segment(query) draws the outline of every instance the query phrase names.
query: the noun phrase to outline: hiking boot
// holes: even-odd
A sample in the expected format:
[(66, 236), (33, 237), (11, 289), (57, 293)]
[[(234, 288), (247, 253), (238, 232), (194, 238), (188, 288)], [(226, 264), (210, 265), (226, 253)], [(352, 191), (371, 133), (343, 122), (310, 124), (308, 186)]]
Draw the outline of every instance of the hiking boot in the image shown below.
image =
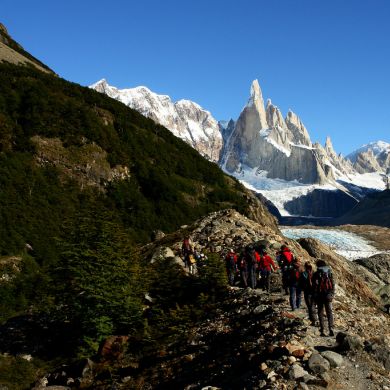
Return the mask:
[(326, 336), (323, 330), (321, 328), (320, 332), (320, 336), (322, 337), (325, 337)]
[(334, 333), (332, 329), (330, 329), (329, 334), (329, 336), (334, 336)]

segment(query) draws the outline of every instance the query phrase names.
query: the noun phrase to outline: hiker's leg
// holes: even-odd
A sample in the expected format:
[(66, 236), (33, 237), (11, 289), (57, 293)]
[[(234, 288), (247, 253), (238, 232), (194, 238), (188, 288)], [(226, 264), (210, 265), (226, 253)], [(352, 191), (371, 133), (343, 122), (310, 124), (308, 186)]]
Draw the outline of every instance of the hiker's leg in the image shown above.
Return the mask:
[(324, 304), (323, 300), (319, 299), (318, 301), (317, 299), (318, 315), (320, 326), (320, 330), (322, 334), (324, 331), (324, 321), (325, 323), (324, 314)]
[(328, 320), (329, 331), (333, 330), (334, 325), (333, 312), (332, 305), (332, 301), (328, 300), (326, 300), (325, 303), (325, 307), (326, 313)]
[(300, 287), (296, 287), (296, 308), (300, 308), (301, 304), (302, 292)]
[(294, 310), (295, 308), (295, 297), (296, 291), (295, 286), (290, 285), (289, 288), (289, 294), (290, 294), (289, 298), (291, 309)]
[(313, 324), (314, 325), (316, 321), (315, 312), (315, 302), (312, 294), (307, 294), (307, 303), (309, 318), (310, 320)]

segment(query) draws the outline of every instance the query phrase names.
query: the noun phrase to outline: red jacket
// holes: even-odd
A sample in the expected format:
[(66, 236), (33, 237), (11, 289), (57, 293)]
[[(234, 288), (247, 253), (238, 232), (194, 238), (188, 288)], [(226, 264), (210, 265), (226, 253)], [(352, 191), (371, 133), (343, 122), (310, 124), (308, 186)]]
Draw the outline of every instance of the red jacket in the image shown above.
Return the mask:
[(231, 256), (233, 259), (235, 265), (237, 262), (237, 256), (234, 252), (230, 252), (226, 255), (225, 260), (227, 266), (232, 265), (231, 262)]
[(269, 255), (263, 255), (260, 259), (259, 265), (260, 269), (261, 270), (272, 271), (276, 269), (275, 263)]
[(282, 250), (279, 252), (281, 265), (283, 266), (287, 266), (291, 264), (293, 259), (293, 255), (289, 248), (286, 247), (286, 248)]

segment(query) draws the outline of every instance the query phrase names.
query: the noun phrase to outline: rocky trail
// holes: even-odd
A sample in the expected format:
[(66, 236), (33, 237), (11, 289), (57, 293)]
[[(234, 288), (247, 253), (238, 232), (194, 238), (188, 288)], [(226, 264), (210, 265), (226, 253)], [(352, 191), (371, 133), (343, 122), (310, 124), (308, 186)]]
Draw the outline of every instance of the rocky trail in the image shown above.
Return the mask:
[(289, 306), (288, 297), (277, 293), (268, 294), (261, 290), (231, 288), (228, 297), (215, 318), (210, 319), (193, 330), (187, 345), (178, 356), (167, 358), (157, 371), (152, 370), (144, 374), (155, 382), (150, 384), (150, 388), (197, 389), (357, 389), (365, 390), (376, 389), (390, 389), (390, 379), (386, 370), (365, 351), (362, 339), (351, 333), (344, 333), (343, 320), (336, 317), (336, 337), (320, 337), (318, 328), (311, 326), (304, 308), (292, 312)]
[[(156, 241), (142, 248), (142, 255), (152, 263), (156, 261), (170, 261), (178, 267), (183, 267), (183, 261), (178, 255), (183, 237), (190, 234), (194, 246), (203, 251), (223, 255), (225, 248), (239, 249), (250, 243), (259, 242), (265, 245), (273, 258), (282, 243), (287, 243), (302, 263), (308, 261), (314, 263), (316, 259), (322, 259), (331, 267), (336, 280), (336, 292), (333, 304), (335, 320), (335, 337), (321, 337), (318, 328), (311, 326), (304, 306), (295, 311), (291, 311), (287, 295), (282, 294), (280, 273), (273, 273), (271, 283), (271, 294), (260, 289), (230, 287), (209, 312), (202, 321), (188, 327), (175, 341), (144, 356), (137, 356), (131, 352), (131, 343), (124, 335), (119, 341), (113, 336), (113, 343), (108, 349), (116, 348), (115, 358), (106, 359), (105, 355), (96, 356), (74, 367), (63, 367), (45, 377), (43, 384), (37, 384), (34, 390), (59, 389), (182, 389), (191, 390), (270, 389), (274, 390), (313, 389), (333, 389), (390, 390), (390, 317), (375, 289), (388, 286), (388, 279), (374, 267), (374, 260), (362, 265), (346, 259), (332, 251), (329, 247), (311, 238), (295, 241), (284, 238), (278, 230), (257, 223), (232, 210), (225, 210), (208, 216), (170, 235), (159, 235)], [(390, 264), (390, 258), (383, 257), (381, 271)]]
[[(267, 293), (261, 289), (230, 287), (224, 300), (220, 302), (214, 315), (188, 331), (186, 338), (169, 346), (165, 350), (157, 351), (152, 361), (137, 361), (125, 355), (111, 367), (111, 379), (101, 375), (107, 368), (107, 363), (95, 363), (90, 360), (80, 370), (79, 387), (64, 385), (71, 382), (67, 374), (54, 373), (48, 376), (48, 387), (37, 386), (34, 390), (53, 389), (61, 390), (77, 388), (100, 389), (184, 389), (189, 390), (206, 389), (210, 390), (225, 389), (312, 389), (333, 389), (390, 390), (390, 350), (383, 339), (366, 334), (358, 334), (358, 324), (352, 324), (349, 316), (342, 312), (343, 298), (335, 299), (335, 337), (321, 337), (317, 327), (311, 326), (304, 306), (291, 312), (287, 296), (281, 293), (277, 284), (278, 274), (274, 274), (273, 293)], [(360, 326), (367, 330), (367, 325), (363, 321)]]

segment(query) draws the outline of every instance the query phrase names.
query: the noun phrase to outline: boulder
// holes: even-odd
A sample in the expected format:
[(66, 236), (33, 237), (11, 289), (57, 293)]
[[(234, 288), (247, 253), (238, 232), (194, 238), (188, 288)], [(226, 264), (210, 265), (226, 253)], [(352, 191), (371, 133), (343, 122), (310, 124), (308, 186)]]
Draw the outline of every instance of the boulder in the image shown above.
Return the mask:
[(337, 348), (340, 351), (346, 351), (344, 352), (350, 351), (359, 350), (363, 348), (363, 343), (360, 337), (356, 336), (357, 335), (348, 334), (343, 332), (339, 332), (336, 336)]
[(330, 365), (332, 368), (339, 367), (343, 364), (343, 356), (335, 352), (331, 351), (325, 351), (320, 354), (325, 358), (325, 359), (329, 361)]
[(329, 370), (330, 369), (330, 365), (329, 361), (324, 358), (321, 354), (317, 353), (313, 353), (315, 354), (312, 354), (308, 361), (308, 366), (312, 372), (316, 374), (320, 374), (325, 372)]
[(289, 372), (289, 378), (293, 380), (296, 380), (303, 377), (309, 373), (307, 371), (303, 369), (303, 367), (297, 364), (293, 364), (290, 369)]

